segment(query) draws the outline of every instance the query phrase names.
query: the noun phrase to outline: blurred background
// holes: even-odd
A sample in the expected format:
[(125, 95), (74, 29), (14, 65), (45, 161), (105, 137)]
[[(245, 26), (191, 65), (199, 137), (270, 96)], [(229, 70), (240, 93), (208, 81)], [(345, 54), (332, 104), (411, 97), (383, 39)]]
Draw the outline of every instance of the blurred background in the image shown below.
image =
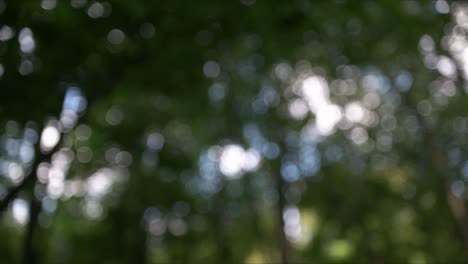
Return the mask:
[(30, 0), (12, 1), (0, 0), (0, 263), (422, 263), (466, 263), (468, 259), (468, 195), (464, 190), (468, 180), (468, 6), (462, 3), (440, 0), (321, 1), (303, 0), (283, 1), (243, 0), (224, 1)]

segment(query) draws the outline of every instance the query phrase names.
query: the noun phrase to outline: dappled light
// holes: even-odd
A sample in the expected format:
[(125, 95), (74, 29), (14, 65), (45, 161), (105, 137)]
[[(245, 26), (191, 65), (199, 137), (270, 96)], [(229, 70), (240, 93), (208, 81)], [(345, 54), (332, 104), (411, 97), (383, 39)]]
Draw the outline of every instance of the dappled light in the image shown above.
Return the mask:
[(465, 263), (468, 259), (468, 158), (468, 119), (466, 111), (468, 88), (468, 4), (455, 1), (363, 1), (358, 6), (350, 0), (275, 2), (249, 0), (188, 2), (57, 0), (27, 1), (23, 3), (0, 0), (0, 171), (0, 263), (426, 263)]

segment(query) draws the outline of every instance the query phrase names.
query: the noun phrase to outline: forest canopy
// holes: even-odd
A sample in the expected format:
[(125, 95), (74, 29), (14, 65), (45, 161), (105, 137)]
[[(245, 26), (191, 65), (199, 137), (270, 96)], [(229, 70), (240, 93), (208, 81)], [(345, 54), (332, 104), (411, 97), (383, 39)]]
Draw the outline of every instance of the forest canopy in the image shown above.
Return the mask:
[(460, 1), (365, 0), (357, 2), (346, 0), (320, 1), (305, 0), (283, 1), (240, 0), (228, 1), (72, 0), (0, 1), (0, 238), (0, 263), (408, 263), (465, 263), (468, 259), (468, 194), (464, 190), (468, 180), (468, 5)]

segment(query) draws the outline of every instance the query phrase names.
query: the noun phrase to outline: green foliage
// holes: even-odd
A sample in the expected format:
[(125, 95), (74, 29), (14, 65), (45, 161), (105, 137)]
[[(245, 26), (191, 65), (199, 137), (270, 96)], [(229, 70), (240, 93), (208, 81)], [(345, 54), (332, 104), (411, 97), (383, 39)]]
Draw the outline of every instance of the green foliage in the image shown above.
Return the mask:
[[(279, 263), (462, 263), (468, 260), (468, 219), (464, 189), (468, 173), (466, 131), (466, 59), (455, 49), (457, 35), (461, 40), (459, 49), (465, 49), (467, 6), (439, 1), (345, 1), (206, 1), (90, 1), (82, 0), (0, 1), (0, 197), (6, 202), (8, 193), (25, 179), (31, 178), (0, 213), (0, 263), (28, 262), (59, 263)], [(55, 128), (61, 137), (51, 156), (41, 145), (45, 128)], [(74, 97), (73, 107), (86, 97), (87, 110), (66, 111), (70, 87), (77, 87), (82, 95)], [(40, 200), (42, 208), (36, 217), (28, 205)], [(68, 126), (65, 118), (79, 118)]]

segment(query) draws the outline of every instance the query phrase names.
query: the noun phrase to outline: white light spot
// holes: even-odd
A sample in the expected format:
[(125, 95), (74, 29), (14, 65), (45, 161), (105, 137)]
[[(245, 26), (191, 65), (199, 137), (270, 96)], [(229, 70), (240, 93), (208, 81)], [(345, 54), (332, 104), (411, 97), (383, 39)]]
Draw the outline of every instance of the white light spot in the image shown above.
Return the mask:
[(424, 51), (427, 52), (431, 52), (433, 51), (435, 47), (435, 43), (432, 37), (428, 35), (423, 35), (420, 40), (419, 43), (420, 48)]
[(462, 174), (465, 180), (468, 181), (468, 161), (465, 161), (462, 166), (461, 169)]
[(382, 93), (383, 93), (387, 92), (390, 88), (390, 84), (388, 78), (384, 75), (382, 74), (378, 71), (374, 71), (366, 74), (362, 79), (362, 84), (364, 88), (370, 91), (378, 91)]
[(45, 10), (50, 10), (48, 11), (55, 9), (57, 2), (56, 0), (42, 0), (41, 5), (41, 7)]
[(42, 132), (40, 144), (41, 144), (41, 149), (46, 150), (44, 151), (49, 151), (55, 147), (59, 141), (60, 139), (60, 134), (57, 128), (53, 126), (47, 126)]
[(288, 109), (291, 116), (292, 117), (297, 120), (301, 120), (305, 118), (309, 110), (307, 105), (305, 101), (301, 99), (296, 99), (289, 103)]
[(289, 162), (285, 162), (287, 163), (282, 164), (281, 169), (281, 174), (284, 180), (288, 181), (289, 182), (294, 182), (300, 179), (300, 172), (298, 167), (296, 164)]
[(78, 119), (78, 116), (76, 112), (68, 110), (64, 110), (61, 112), (60, 119), (60, 127), (62, 131), (63, 132), (67, 132), (74, 126), (75, 126)]
[(49, 195), (53, 198), (60, 198), (62, 195), (64, 191), (64, 184), (65, 174), (62, 170), (58, 168), (52, 167), (49, 171), (49, 181), (47, 187), (47, 191)]
[(184, 235), (187, 231), (187, 225), (184, 220), (180, 219), (181, 218), (177, 218), (169, 221), (169, 229), (171, 233), (175, 236), (180, 236)]
[(303, 81), (302, 89), (302, 93), (306, 100), (308, 101), (311, 108), (315, 113), (318, 109), (329, 104), (330, 104), (329, 99), (329, 91), (327, 83), (325, 79), (321, 77), (317, 76), (312, 76), (314, 77), (310, 77)]
[(167, 227), (165, 221), (160, 217), (154, 217), (154, 219), (149, 220), (148, 228), (150, 233), (155, 236), (159, 236), (163, 235), (166, 231)]
[(406, 71), (403, 71), (399, 73), (395, 81), (398, 88), (402, 91), (408, 91), (410, 88), (413, 82), (413, 78), (411, 74), (410, 73)]
[(81, 141), (85, 141), (89, 139), (92, 133), (92, 132), (91, 128), (87, 125), (83, 124), (79, 124), (75, 129), (75, 135), (77, 139)]
[(42, 206), (45, 212), (49, 213), (49, 214), (54, 212), (56, 210), (57, 206), (57, 201), (54, 199), (49, 198), (51, 197), (44, 197), (41, 202), (42, 202)]
[(92, 219), (97, 219), (101, 217), (103, 212), (103, 210), (102, 206), (99, 202), (91, 200), (87, 200), (84, 207), (84, 213), (85, 211), (86, 215)]
[(366, 142), (368, 138), (368, 134), (366, 130), (360, 127), (356, 127), (351, 130), (350, 137), (351, 139), (355, 144), (360, 145)]
[(420, 114), (424, 116), (428, 116), (430, 115), (432, 111), (432, 107), (431, 103), (427, 100), (421, 100), (417, 105), (417, 109)]
[(253, 171), (257, 169), (260, 163), (261, 159), (260, 153), (257, 151), (253, 149), (249, 149), (249, 150), (245, 152), (244, 158), (243, 169), (247, 171)]
[(354, 123), (362, 122), (365, 120), (366, 116), (367, 109), (364, 108), (360, 102), (350, 102), (352, 103), (348, 103), (345, 107), (345, 117), (350, 121)]
[(116, 162), (115, 159), (116, 159), (116, 155), (120, 152), (120, 149), (115, 147), (111, 147), (107, 149), (105, 153), (105, 157), (108, 162), (112, 164)]
[(278, 157), (280, 153), (280, 149), (278, 145), (277, 144), (272, 142), (268, 142), (262, 146), (262, 153), (266, 159), (272, 160), (277, 158)]
[(88, 16), (95, 19), (103, 16), (104, 14), (105, 9), (103, 4), (99, 3), (100, 2), (96, 2), (89, 6), (87, 13), (88, 15)]
[(123, 31), (119, 29), (112, 29), (107, 35), (107, 39), (111, 44), (118, 45), (122, 43), (125, 39), (125, 35)]
[(84, 163), (90, 162), (93, 156), (93, 152), (92, 152), (91, 148), (90, 148), (86, 146), (82, 146), (84, 147), (80, 147), (77, 152), (77, 158), (79, 162)]
[(226, 176), (231, 178), (234, 177), (239, 176), (240, 172), (241, 172), (244, 165), (245, 154), (243, 148), (238, 145), (229, 145), (225, 146), (221, 155), (220, 160), (219, 167), (220, 165), (220, 171)]
[(444, 0), (437, 0), (435, 3), (435, 7), (437, 12), (441, 14), (448, 14), (450, 11), (450, 7), (448, 3)]
[(9, 164), (8, 169), (8, 175), (12, 182), (17, 183), (21, 182), (23, 180), (24, 176), (24, 171), (22, 167), (18, 164), (13, 162)]
[(208, 92), (210, 99), (214, 101), (219, 101), (223, 99), (225, 97), (227, 88), (224, 84), (220, 83), (215, 83), (209, 88)]
[(35, 47), (35, 42), (33, 38), (33, 34), (30, 28), (23, 28), (20, 32), (18, 38), (18, 39), (20, 46), (20, 50), (25, 53), (30, 53), (34, 51)]
[(105, 168), (99, 170), (88, 178), (86, 182), (86, 188), (88, 195), (92, 196), (93, 197), (99, 198), (107, 194), (112, 186), (114, 177), (113, 172), (109, 169)]
[(5, 25), (0, 28), (0, 41), (7, 41), (13, 38), (15, 32), (14, 31), (12, 28), (6, 25)]
[(22, 61), (18, 69), (18, 72), (22, 75), (28, 75), (33, 72), (34, 68), (33, 64), (29, 59), (28, 61), (27, 59)]
[(302, 232), (300, 222), (300, 212), (297, 207), (291, 206), (284, 209), (283, 214), (284, 226), (284, 230), (289, 241), (298, 241), (301, 237)]
[(464, 192), (464, 185), (465, 185), (463, 181), (459, 180), (455, 181), (451, 184), (451, 190), (454, 195), (458, 197), (462, 197)]
[(76, 113), (80, 113), (84, 111), (85, 110), (87, 105), (87, 101), (86, 99), (81, 93), (80, 89), (72, 86), (67, 89), (63, 105), (63, 111), (68, 110)]
[(147, 147), (153, 150), (161, 150), (164, 145), (165, 140), (163, 135), (159, 134), (161, 133), (153, 132), (155, 133), (150, 133), (146, 138), (146, 143)]
[(12, 204), (12, 213), (13, 217), (18, 223), (22, 225), (26, 224), (29, 218), (29, 215), (28, 204), (25, 200), (21, 199), (15, 199)]
[(315, 113), (316, 117), (315, 125), (318, 131), (321, 135), (328, 135), (332, 134), (337, 123), (341, 120), (342, 116), (341, 108), (336, 105), (331, 103), (329, 97), (329, 90), (328, 85), (325, 79), (321, 77), (317, 76), (312, 76), (303, 81), (302, 88), (302, 94), (304, 98), (308, 103), (311, 111)]
[(291, 74), (292, 70), (291, 66), (287, 63), (280, 63), (274, 67), (274, 72), (278, 78), (279, 79), (282, 81), (286, 81), (289, 77)]
[(381, 100), (380, 101), (380, 97), (377, 93), (371, 92), (369, 93), (367, 93), (363, 98), (363, 105), (367, 107), (369, 109), (373, 109), (377, 108), (380, 104)]
[(106, 117), (106, 121), (111, 125), (115, 126), (121, 123), (123, 119), (123, 115), (122, 111), (118, 108), (117, 107), (113, 107), (107, 111)]
[(441, 74), (447, 77), (450, 77), (454, 75), (456, 70), (456, 67), (452, 60), (447, 57), (443, 56), (442, 56), (437, 63), (436, 67)]
[(226, 146), (221, 150), (221, 154), (219, 158), (219, 168), (222, 173), (226, 176), (230, 178), (235, 178), (241, 175), (242, 172), (249, 171), (254, 171), (258, 168), (261, 161), (261, 156), (259, 152), (254, 149), (250, 149), (246, 151), (239, 145), (232, 144)]
[(44, 183), (44, 184), (48, 182), (48, 178), (50, 166), (50, 164), (42, 162), (43, 163), (40, 163), (38, 167), (36, 172), (39, 182)]
[(205, 63), (203, 67), (203, 71), (206, 77), (211, 78), (216, 78), (219, 76), (220, 72), (220, 67), (218, 63), (214, 61), (209, 61)]
[(129, 152), (125, 151), (120, 151), (115, 157), (115, 162), (121, 166), (126, 167), (130, 166), (133, 161), (133, 157), (132, 156)]
[(342, 116), (341, 108), (336, 105), (332, 104), (331, 104), (319, 109), (316, 113), (316, 125), (318, 132), (322, 135), (328, 135), (332, 134), (337, 123), (341, 120)]

